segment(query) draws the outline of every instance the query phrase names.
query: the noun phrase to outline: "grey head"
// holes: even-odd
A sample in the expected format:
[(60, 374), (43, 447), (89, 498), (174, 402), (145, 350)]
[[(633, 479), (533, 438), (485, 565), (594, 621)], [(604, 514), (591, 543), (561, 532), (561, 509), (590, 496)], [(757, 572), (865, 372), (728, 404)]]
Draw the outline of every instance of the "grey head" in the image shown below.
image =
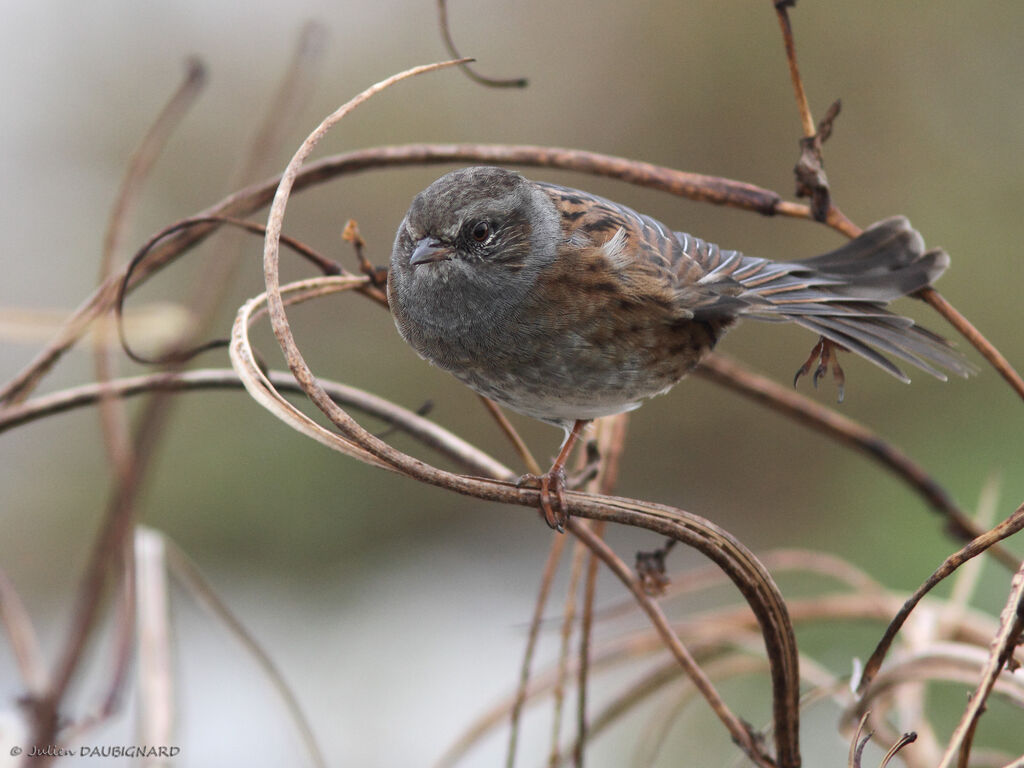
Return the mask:
[(541, 269), (555, 259), (561, 229), (558, 214), (550, 198), (536, 185), (518, 173), (495, 167), (467, 167), (442, 176), (414, 198), (409, 210), (399, 227), (393, 248), (388, 284), (389, 299), (399, 333), (425, 358), (447, 369), (493, 351), (519, 315)]

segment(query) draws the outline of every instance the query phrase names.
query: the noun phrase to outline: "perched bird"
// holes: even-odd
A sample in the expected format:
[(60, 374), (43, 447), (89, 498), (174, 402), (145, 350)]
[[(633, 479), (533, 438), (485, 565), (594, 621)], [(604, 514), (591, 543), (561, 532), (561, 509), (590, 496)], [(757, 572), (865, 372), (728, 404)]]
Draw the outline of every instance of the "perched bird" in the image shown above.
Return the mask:
[(396, 234), (388, 279), (388, 298), (399, 333), (422, 358), (451, 373), (475, 391), (519, 413), (562, 427), (567, 435), (551, 471), (536, 479), (547, 524), (560, 530), (564, 523), (564, 463), (588, 421), (635, 408), (648, 398), (668, 390), (694, 368), (739, 317), (798, 323), (821, 337), (797, 378), (820, 359), (814, 381), (833, 363), (835, 347), (856, 353), (903, 381), (910, 381), (890, 358), (901, 360), (945, 380), (944, 370), (966, 376), (972, 368), (944, 339), (885, 309), (888, 302), (930, 285), (950, 264), (942, 250), (926, 251), (921, 237), (903, 217), (887, 218), (836, 250), (803, 261), (779, 262), (743, 255), (670, 228), (650, 217), (590, 193), (526, 179), (522, 174), (495, 167), (469, 167), (444, 175), (415, 197)]

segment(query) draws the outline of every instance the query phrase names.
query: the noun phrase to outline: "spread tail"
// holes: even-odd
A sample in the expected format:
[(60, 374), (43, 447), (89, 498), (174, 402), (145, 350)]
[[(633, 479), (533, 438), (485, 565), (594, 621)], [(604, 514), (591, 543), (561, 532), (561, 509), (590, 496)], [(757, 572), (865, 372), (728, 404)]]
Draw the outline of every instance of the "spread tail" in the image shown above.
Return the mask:
[(949, 266), (949, 256), (940, 249), (925, 251), (924, 241), (905, 218), (900, 216), (880, 221), (840, 248), (802, 261), (776, 262), (710, 247), (703, 255), (715, 263), (702, 262), (709, 272), (701, 282), (739, 284), (740, 291), (732, 294), (730, 303), (742, 303), (741, 315), (767, 321), (792, 321), (878, 365), (897, 379), (910, 380), (890, 358), (896, 358), (945, 381), (947, 371), (966, 378), (975, 368), (945, 339), (886, 309), (887, 303), (931, 285)]

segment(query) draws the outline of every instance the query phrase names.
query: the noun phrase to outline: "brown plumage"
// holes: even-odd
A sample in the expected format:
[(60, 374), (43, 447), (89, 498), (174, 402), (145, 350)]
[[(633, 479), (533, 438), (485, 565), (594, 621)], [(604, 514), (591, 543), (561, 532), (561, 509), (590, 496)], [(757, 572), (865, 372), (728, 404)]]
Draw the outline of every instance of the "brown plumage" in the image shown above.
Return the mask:
[[(941, 250), (925, 251), (923, 240), (902, 216), (886, 219), (835, 251), (802, 261), (776, 262), (722, 249), (606, 199), (566, 187), (529, 181), (518, 173), (481, 166), (448, 173), (417, 196), (397, 231), (387, 290), (398, 330), (421, 356), (447, 370), (480, 393), (512, 409), (578, 433), (582, 422), (635, 408), (647, 398), (667, 390), (693, 369), (740, 317), (793, 322), (866, 359), (903, 381), (909, 380), (892, 358), (944, 379), (944, 371), (966, 376), (972, 367), (944, 340), (885, 308), (890, 301), (931, 284), (948, 267), (949, 257)], [(548, 491), (561, 494), (559, 462), (541, 481), (543, 507), (549, 523), (559, 527), (563, 518), (549, 502)], [(833, 347), (824, 347), (821, 360), (829, 360)]]

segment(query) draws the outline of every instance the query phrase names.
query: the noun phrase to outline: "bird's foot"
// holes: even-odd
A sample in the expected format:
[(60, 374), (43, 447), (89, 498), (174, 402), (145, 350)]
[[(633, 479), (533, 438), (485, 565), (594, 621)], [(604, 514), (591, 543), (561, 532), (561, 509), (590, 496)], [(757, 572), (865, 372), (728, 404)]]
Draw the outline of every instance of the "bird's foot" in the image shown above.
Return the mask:
[(569, 517), (565, 497), (565, 492), (567, 481), (564, 468), (556, 466), (550, 471), (540, 476), (533, 474), (524, 474), (517, 482), (517, 487), (529, 487), (538, 489), (540, 493), (540, 509), (548, 526), (560, 533), (564, 533), (564, 527)]
[(812, 349), (805, 363), (797, 370), (793, 382), (794, 388), (801, 377), (808, 374), (817, 362), (812, 378), (813, 385), (816, 389), (819, 381), (831, 368), (838, 390), (838, 401), (843, 402), (845, 394), (845, 375), (838, 360), (838, 350), (846, 351), (845, 347), (822, 336)]
[(576, 420), (571, 429), (567, 429), (566, 435), (559, 452), (550, 470), (542, 475), (523, 475), (518, 482), (519, 486), (527, 485), (540, 490), (540, 508), (549, 527), (564, 534), (564, 527), (569, 517), (568, 507), (565, 496), (567, 482), (565, 466), (573, 447), (589, 422), (585, 420)]

